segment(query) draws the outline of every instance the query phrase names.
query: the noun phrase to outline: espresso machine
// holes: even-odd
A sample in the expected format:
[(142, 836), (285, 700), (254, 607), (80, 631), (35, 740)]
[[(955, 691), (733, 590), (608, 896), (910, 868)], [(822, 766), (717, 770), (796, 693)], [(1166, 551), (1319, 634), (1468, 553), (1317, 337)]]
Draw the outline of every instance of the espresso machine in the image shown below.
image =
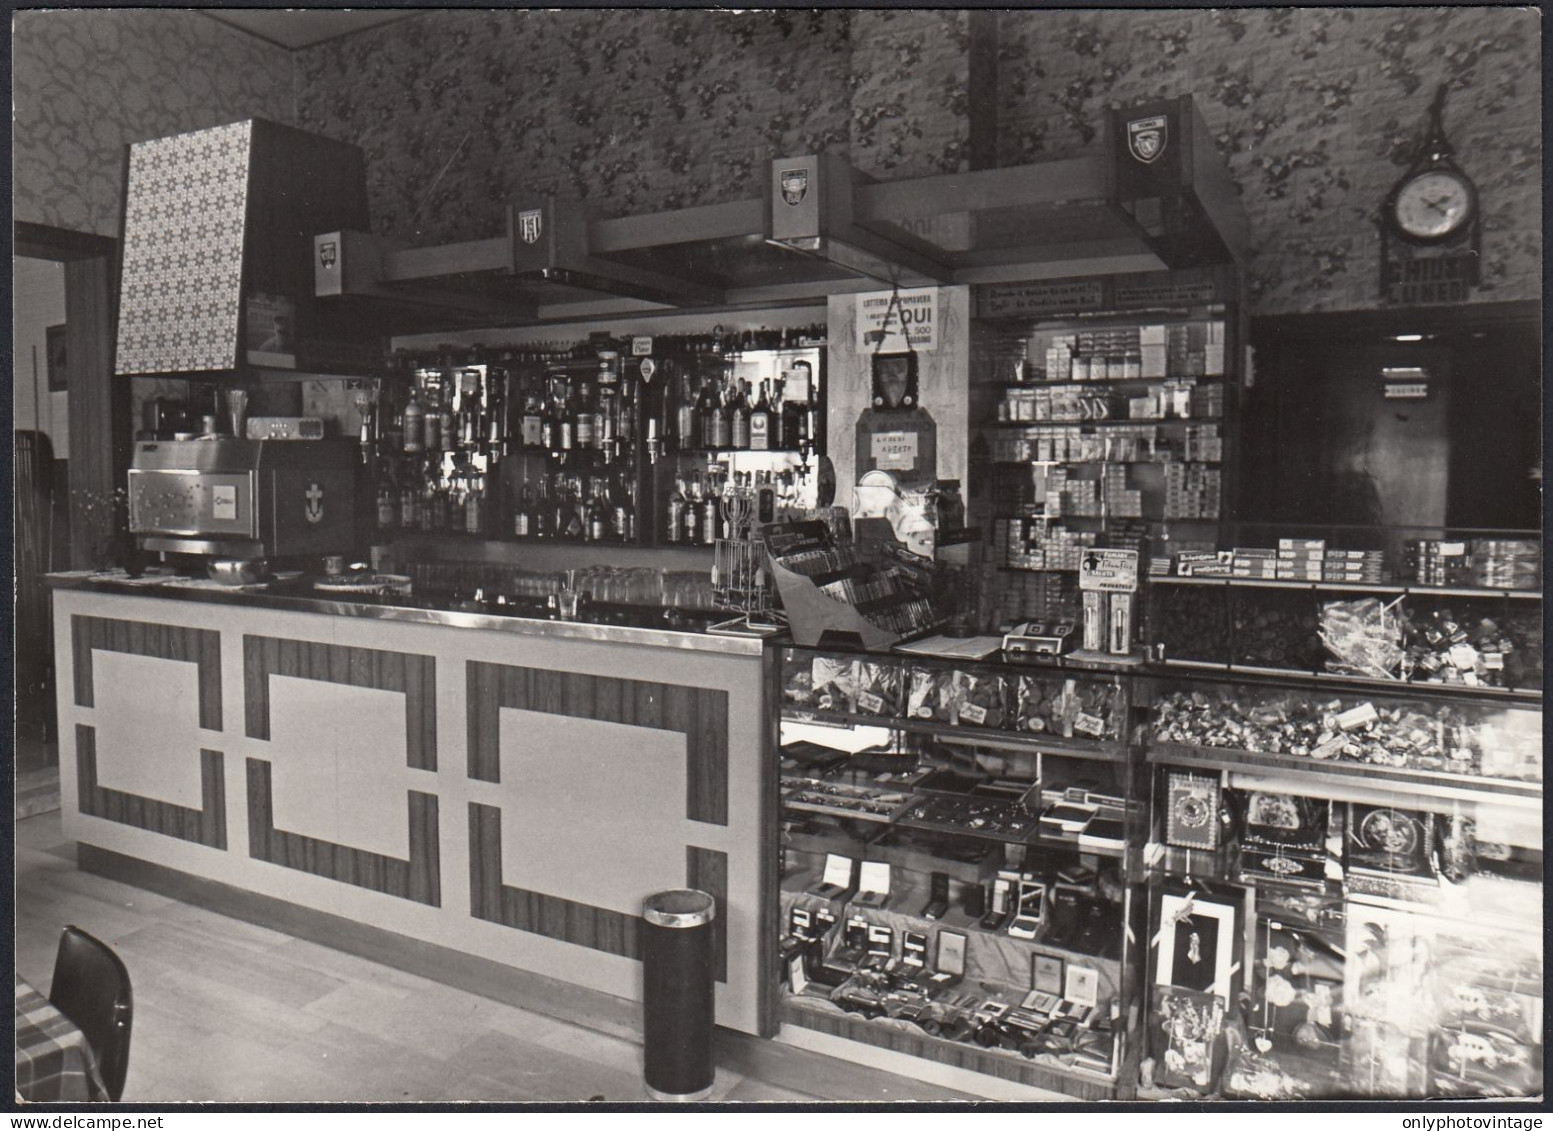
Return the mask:
[(188, 440), (152, 440), (137, 442), (128, 478), (129, 525), (142, 550), (217, 559), (276, 562), (351, 552), (354, 544), (360, 447), (354, 440), (258, 440), (208, 437)]

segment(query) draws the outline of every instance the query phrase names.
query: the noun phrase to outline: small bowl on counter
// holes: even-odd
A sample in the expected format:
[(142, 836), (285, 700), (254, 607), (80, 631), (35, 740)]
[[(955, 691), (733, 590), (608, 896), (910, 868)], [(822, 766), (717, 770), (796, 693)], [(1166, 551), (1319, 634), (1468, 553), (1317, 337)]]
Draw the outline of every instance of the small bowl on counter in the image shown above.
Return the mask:
[(263, 559), (225, 559), (217, 558), (209, 561), (207, 565), (207, 574), (213, 580), (225, 585), (234, 586), (252, 585), (264, 581), (269, 576), (268, 563)]

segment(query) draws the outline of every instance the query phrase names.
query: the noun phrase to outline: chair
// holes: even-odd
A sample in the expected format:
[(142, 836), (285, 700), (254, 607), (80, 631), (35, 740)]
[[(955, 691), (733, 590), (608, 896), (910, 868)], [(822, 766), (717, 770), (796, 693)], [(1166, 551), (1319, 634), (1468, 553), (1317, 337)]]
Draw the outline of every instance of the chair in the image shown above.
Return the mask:
[(132, 989), (128, 971), (114, 950), (75, 926), (66, 926), (61, 934), (49, 997), (50, 1002), (83, 1032), (95, 1056), (110, 1101), (119, 1101), (125, 1084), (133, 1011)]

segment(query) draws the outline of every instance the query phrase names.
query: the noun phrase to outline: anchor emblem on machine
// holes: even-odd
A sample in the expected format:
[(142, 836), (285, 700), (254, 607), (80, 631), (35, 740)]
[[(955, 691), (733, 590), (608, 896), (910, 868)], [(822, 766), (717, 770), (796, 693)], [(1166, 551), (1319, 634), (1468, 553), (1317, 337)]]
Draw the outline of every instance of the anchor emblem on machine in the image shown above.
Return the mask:
[(317, 482), (310, 482), (305, 492), (305, 499), (304, 516), (309, 524), (318, 524), (324, 517), (323, 499), (324, 491)]

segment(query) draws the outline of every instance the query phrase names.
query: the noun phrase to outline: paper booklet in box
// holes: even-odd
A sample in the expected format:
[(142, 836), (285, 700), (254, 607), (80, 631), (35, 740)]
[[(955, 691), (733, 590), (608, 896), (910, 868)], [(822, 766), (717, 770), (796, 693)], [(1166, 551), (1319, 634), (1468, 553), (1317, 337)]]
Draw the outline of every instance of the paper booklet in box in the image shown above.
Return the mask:
[(883, 908), (888, 900), (890, 888), (891, 868), (888, 863), (873, 861), (863, 861), (860, 866), (858, 889), (851, 902), (860, 907)]
[(850, 858), (832, 853), (827, 855), (820, 884), (811, 891), (812, 894), (833, 900), (846, 900), (857, 890), (857, 862)]

